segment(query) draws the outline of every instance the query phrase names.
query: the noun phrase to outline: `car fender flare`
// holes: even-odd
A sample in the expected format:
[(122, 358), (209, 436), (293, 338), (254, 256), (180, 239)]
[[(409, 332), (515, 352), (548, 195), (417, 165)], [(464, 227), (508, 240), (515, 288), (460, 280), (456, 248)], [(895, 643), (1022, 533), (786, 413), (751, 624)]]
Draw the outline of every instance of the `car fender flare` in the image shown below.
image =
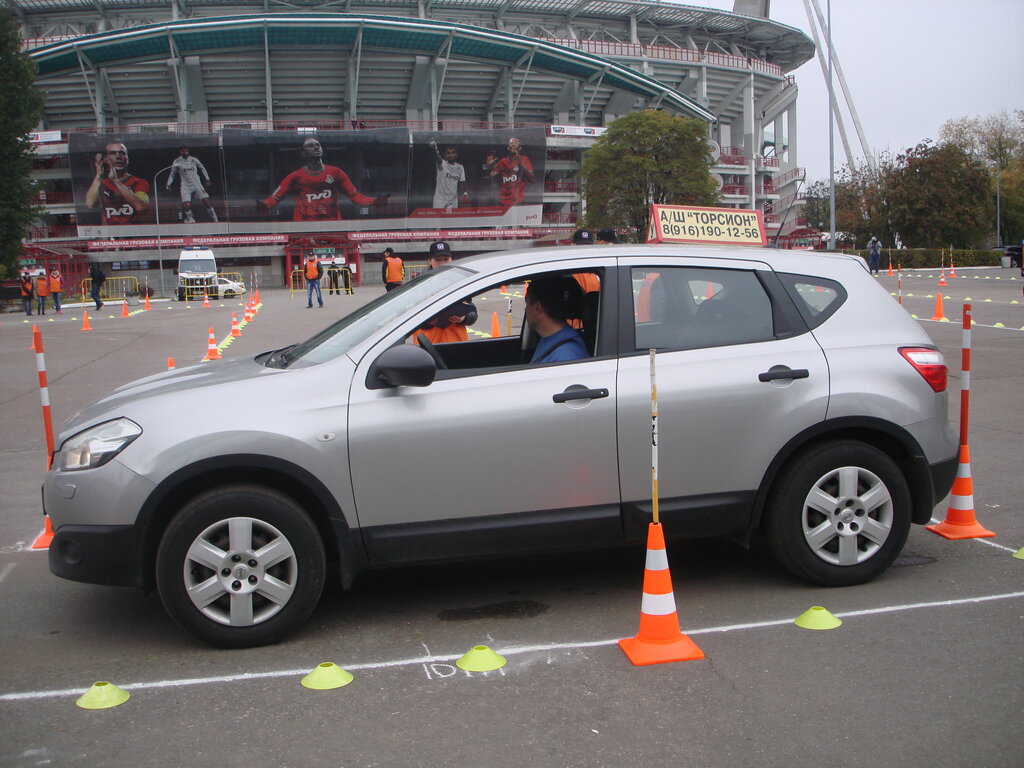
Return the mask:
[(223, 482), (242, 481), (265, 485), (268, 473), (287, 478), (288, 487), (273, 486), (303, 502), (319, 528), (328, 552), (339, 560), (343, 587), (348, 587), (367, 562), (361, 538), (351, 527), (347, 517), (335, 498), (321, 481), (305, 468), (276, 457), (258, 454), (227, 454), (202, 459), (179, 469), (162, 480), (153, 490), (142, 506), (135, 525), (143, 548), (143, 584), (148, 591), (154, 587), (152, 568), (161, 533), (182, 501)]
[(875, 446), (887, 453), (904, 471), (914, 504), (912, 510), (912, 522), (920, 524), (930, 519), (935, 503), (928, 460), (916, 439), (903, 427), (882, 419), (862, 416), (850, 416), (823, 421), (809, 427), (791, 438), (776, 455), (764, 474), (757, 492), (751, 523), (751, 531), (757, 530), (761, 525), (764, 510), (778, 474), (793, 455), (808, 445), (830, 439), (855, 439)]

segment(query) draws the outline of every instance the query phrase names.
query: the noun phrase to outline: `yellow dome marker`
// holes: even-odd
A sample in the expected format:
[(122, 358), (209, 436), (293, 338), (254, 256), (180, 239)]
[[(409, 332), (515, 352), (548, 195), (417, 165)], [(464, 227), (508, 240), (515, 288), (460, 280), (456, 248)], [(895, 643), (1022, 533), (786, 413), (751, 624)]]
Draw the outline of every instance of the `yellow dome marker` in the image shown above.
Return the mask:
[(819, 606), (813, 606), (798, 617), (794, 622), (798, 626), (805, 629), (818, 630), (827, 630), (839, 627), (843, 622), (823, 607)]
[(506, 665), (507, 660), (485, 645), (479, 645), (473, 647), (456, 662), (456, 666), (461, 669), (472, 672), (483, 672), (496, 670)]
[(352, 682), (354, 678), (352, 674), (331, 662), (323, 662), (316, 667), (301, 680), (301, 685), (307, 688), (315, 690), (329, 690), (342, 687)]
[(76, 700), (76, 705), (81, 708), (95, 710), (115, 707), (129, 700), (130, 693), (107, 681), (97, 681), (92, 687)]

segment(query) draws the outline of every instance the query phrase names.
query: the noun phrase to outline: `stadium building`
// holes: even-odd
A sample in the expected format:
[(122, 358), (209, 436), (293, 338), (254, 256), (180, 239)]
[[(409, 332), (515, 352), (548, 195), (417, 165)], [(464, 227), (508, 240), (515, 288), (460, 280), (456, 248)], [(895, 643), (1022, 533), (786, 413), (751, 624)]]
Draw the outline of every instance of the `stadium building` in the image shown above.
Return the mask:
[[(797, 87), (790, 73), (814, 55), (814, 44), (802, 31), (767, 19), (768, 0), (736, 0), (733, 12), (644, 0), (266, 0), (257, 7), (230, 0), (3, 0), (21, 23), (23, 43), (38, 64), (37, 86), (46, 92), (45, 116), (36, 135), (36, 177), (45, 214), (31, 233), (27, 257), (59, 262), (74, 274), (87, 259), (109, 263), (108, 274), (132, 273), (155, 284), (182, 245), (210, 245), (225, 267), (258, 272), (266, 285), (281, 284), (311, 248), (364, 267), (386, 246), (417, 257), (432, 239), (444, 236), (460, 254), (564, 239), (582, 211), (576, 179), (583, 153), (616, 117), (648, 107), (705, 120), (723, 206), (761, 209), (771, 239), (797, 227), (803, 172), (798, 163), (796, 123)], [(117, 175), (141, 196), (118, 198)], [(379, 280), (373, 265), (357, 275)], [(114, 168), (117, 151), (128, 164)]]

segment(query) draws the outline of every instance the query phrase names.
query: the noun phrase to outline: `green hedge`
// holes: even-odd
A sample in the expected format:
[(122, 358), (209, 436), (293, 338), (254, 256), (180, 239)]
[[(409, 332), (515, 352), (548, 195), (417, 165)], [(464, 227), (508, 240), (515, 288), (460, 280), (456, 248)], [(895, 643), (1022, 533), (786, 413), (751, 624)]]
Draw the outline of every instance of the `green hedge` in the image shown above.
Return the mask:
[[(893, 269), (900, 267), (904, 269), (933, 267), (938, 268), (944, 264), (948, 269), (950, 257), (948, 249), (883, 249), (881, 263), (883, 269), (887, 269), (891, 253)], [(963, 250), (953, 249), (952, 254), (953, 266), (1001, 266), (1000, 253), (987, 250)], [(867, 250), (855, 250), (843, 249), (844, 253), (860, 256), (867, 260)]]

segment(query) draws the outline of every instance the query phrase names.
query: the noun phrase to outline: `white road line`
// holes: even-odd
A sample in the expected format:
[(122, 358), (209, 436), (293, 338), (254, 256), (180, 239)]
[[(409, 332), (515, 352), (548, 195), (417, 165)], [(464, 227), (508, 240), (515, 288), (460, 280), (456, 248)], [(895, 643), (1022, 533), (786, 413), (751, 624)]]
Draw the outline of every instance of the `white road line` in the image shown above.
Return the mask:
[(0, 573), (0, 582), (3, 582), (6, 577), (10, 572), (16, 565), (15, 563), (11, 563), (6, 565)]
[[(285, 677), (305, 676), (311, 667), (301, 669), (279, 670), (210, 677), (131, 683), (119, 686), (126, 690), (145, 690), (229, 683)], [(1024, 597), (1024, 591), (958, 599), (889, 606), (845, 612), (834, 613), (839, 618), (899, 612), (925, 608), (942, 608)], [(457, 660), (462, 654), (437, 655), (429, 654), (421, 657), (375, 662), (341, 665), (349, 671), (370, 670), (412, 666)], [(601, 640), (511, 647), (497, 650), (502, 656), (609, 646), (616, 644), (618, 639)], [(687, 635), (694, 635), (755, 629), (792, 624), (794, 617), (760, 622), (683, 630)], [(18, 692), (0, 695), (0, 701), (22, 701), (75, 696), (82, 695), (84, 688)]]

